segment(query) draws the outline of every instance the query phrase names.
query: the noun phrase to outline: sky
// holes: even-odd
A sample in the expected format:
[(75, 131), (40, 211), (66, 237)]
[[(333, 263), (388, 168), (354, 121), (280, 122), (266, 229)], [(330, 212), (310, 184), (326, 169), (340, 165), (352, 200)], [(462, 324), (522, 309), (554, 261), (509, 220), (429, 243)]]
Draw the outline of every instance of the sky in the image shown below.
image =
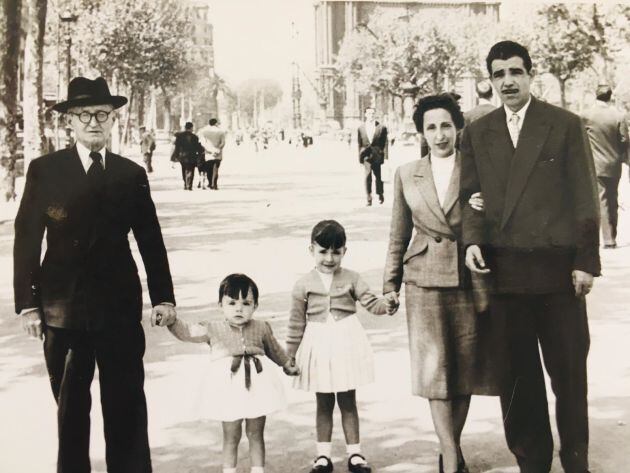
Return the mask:
[[(300, 66), (313, 78), (315, 46), (314, 41), (314, 17), (313, 0), (206, 0), (210, 7), (209, 14), (213, 29), (215, 69), (219, 75), (235, 86), (249, 78), (269, 78), (278, 80), (285, 88), (291, 81), (291, 64), (295, 55)], [(292, 40), (292, 21), (297, 33)]]

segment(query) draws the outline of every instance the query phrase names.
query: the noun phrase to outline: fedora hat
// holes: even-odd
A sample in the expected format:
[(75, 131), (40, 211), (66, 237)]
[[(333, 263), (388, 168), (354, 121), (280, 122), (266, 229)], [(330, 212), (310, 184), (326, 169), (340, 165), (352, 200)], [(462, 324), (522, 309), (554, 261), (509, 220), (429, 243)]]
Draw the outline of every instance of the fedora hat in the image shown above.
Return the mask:
[(123, 96), (111, 95), (109, 88), (105, 79), (101, 77), (91, 80), (84, 77), (76, 77), (69, 82), (68, 89), (67, 100), (53, 105), (52, 109), (61, 113), (66, 113), (70, 108), (78, 106), (94, 105), (111, 104), (116, 109), (121, 107), (127, 103), (127, 98)]

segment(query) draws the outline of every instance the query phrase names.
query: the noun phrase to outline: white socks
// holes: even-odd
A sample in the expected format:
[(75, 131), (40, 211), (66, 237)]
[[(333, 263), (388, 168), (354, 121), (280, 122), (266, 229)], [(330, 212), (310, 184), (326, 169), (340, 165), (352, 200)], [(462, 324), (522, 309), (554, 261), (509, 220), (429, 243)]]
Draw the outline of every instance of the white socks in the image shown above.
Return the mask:
[[(361, 448), (360, 443), (356, 443), (358, 444), (348, 444), (346, 447), (347, 453), (349, 457), (350, 457), (355, 454), (361, 454)], [(351, 463), (354, 465), (367, 463), (363, 458), (356, 456), (351, 459)]]
[(237, 471), (237, 469), (235, 468), (223, 467), (222, 472), (225, 473), (236, 473)]
[(332, 443), (330, 442), (317, 442), (316, 445), (317, 456), (325, 456), (330, 459), (331, 457), (332, 447)]
[(264, 473), (264, 467), (260, 466), (252, 466), (251, 469), (251, 473)]

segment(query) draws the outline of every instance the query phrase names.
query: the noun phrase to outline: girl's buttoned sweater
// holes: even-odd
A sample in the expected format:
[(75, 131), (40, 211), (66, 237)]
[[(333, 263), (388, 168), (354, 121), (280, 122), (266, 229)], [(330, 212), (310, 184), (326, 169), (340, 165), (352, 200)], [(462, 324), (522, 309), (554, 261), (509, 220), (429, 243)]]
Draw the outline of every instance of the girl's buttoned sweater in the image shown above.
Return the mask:
[(182, 341), (198, 343), (207, 343), (215, 354), (223, 354), (227, 356), (256, 355), (264, 355), (280, 366), (285, 366), (290, 359), (275, 337), (268, 322), (253, 319), (241, 326), (230, 325), (226, 320), (209, 322), (189, 323), (178, 318), (175, 323), (168, 327), (172, 334)]

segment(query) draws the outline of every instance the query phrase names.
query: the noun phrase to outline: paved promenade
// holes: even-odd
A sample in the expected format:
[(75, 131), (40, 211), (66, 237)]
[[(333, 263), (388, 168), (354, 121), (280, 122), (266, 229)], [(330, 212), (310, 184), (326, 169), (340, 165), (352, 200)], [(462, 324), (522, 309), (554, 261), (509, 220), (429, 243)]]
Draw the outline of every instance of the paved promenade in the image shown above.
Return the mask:
[[(258, 283), (262, 297), (255, 317), (269, 321), (279, 339), (284, 341), (292, 284), (313, 266), (307, 251), (311, 227), (322, 218), (336, 218), (347, 228), (348, 250), (343, 266), (359, 271), (379, 294), (388, 237), (392, 182), (386, 182), (385, 204), (366, 208), (355, 147), (335, 142), (318, 141), (308, 150), (282, 144), (257, 154), (248, 146), (227, 145), (218, 191), (202, 190), (184, 191), (179, 167), (172, 168), (168, 161), (166, 144), (159, 145), (150, 181), (169, 256), (180, 317), (190, 320), (208, 319), (221, 316), (216, 303), (219, 281), (230, 272), (246, 272)], [(602, 252), (603, 274), (588, 299), (591, 336), (589, 380), (592, 473), (627, 471), (630, 421), (630, 193), (626, 167), (620, 194), (625, 206), (620, 217), (620, 249)], [(57, 443), (55, 409), (44, 364), (41, 343), (25, 337), (13, 312), (12, 257), (14, 208), (5, 205), (0, 214), (0, 274), (0, 473), (52, 473), (55, 469)], [(166, 329), (150, 327), (148, 297), (145, 290), (146, 382), (153, 464), (155, 473), (183, 473), (220, 472), (221, 423), (197, 418), (197, 407), (212, 381), (204, 379), (204, 357), (207, 347), (178, 342)], [(403, 308), (393, 317), (375, 317), (362, 310), (359, 314), (375, 350), (376, 383), (358, 391), (363, 449), (378, 473), (436, 473), (438, 445), (431, 423), (427, 401), (410, 396), (409, 367), (405, 315)], [(315, 451), (314, 396), (289, 389), (289, 379), (283, 376), (291, 402), (287, 410), (267, 418), (267, 471), (277, 473), (307, 472)], [(474, 397), (462, 439), (463, 448), (471, 473), (517, 473), (514, 460), (505, 445), (498, 398)], [(96, 375), (93, 387), (92, 446), (93, 472), (106, 472), (98, 380)], [(338, 415), (333, 433), (333, 453), (336, 471), (346, 471), (345, 449)], [(412, 147), (392, 147), (391, 154), (394, 166), (415, 157)], [(248, 472), (247, 440), (242, 440), (238, 472)], [(556, 453), (552, 473), (562, 472)]]

